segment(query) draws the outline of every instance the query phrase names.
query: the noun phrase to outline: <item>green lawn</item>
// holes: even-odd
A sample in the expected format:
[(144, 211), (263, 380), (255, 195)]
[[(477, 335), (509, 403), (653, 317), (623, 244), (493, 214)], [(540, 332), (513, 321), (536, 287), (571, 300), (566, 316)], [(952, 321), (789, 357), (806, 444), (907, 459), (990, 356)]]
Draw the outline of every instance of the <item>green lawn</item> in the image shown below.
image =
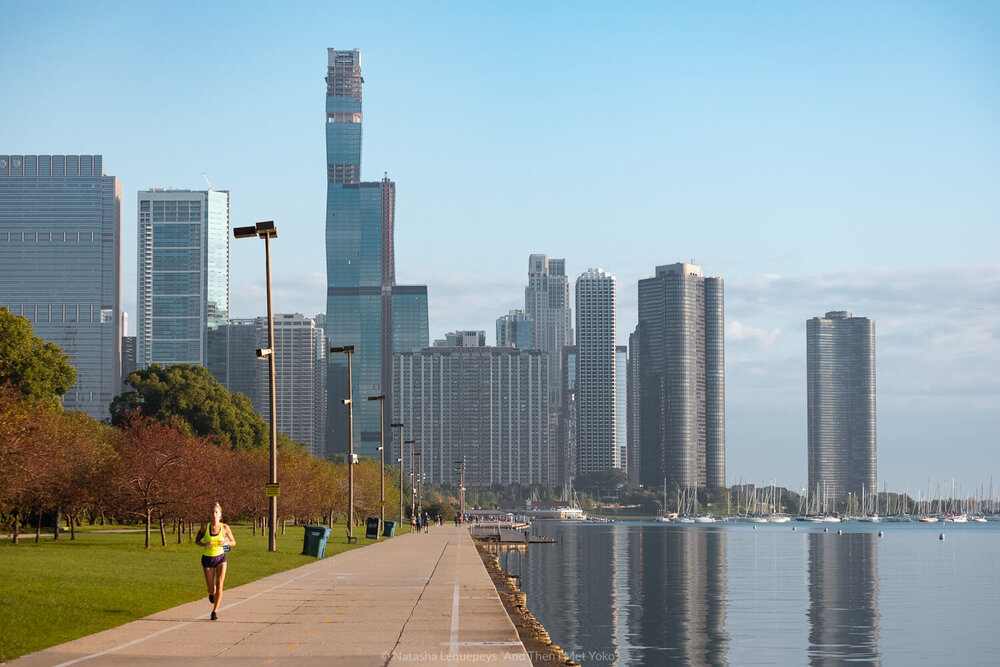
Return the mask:
[[(187, 542), (186, 534), (181, 544), (168, 531), (166, 548), (159, 546), (159, 532), (152, 533), (152, 548), (144, 549), (144, 533), (110, 533), (105, 530), (78, 530), (72, 542), (67, 531), (54, 543), (50, 532), (36, 545), (33, 533), (21, 536), (21, 544), (14, 546), (7, 537), (0, 544), (0, 662), (128, 622), (177, 605), (206, 597), (204, 578), (200, 566), (200, 548)], [(232, 525), (238, 546), (230, 553), (226, 584), (228, 589), (271, 574), (314, 562), (314, 558), (302, 555), (303, 527), (287, 527), (285, 536), (278, 535), (278, 552), (268, 553), (266, 536), (252, 536), (250, 528)], [(347, 546), (343, 524), (333, 528), (325, 552), (326, 557), (374, 542), (364, 538), (364, 527), (355, 530), (359, 544)], [(206, 598), (205, 611), (211, 611)]]

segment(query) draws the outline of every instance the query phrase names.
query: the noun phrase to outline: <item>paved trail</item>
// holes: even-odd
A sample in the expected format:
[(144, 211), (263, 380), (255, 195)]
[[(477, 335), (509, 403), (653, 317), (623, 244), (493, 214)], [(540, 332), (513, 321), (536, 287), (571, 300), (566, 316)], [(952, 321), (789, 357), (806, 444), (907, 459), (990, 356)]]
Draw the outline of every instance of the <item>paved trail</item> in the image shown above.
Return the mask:
[(528, 656), (505, 610), (465, 527), (443, 526), (424, 534), (403, 535), (227, 590), (216, 622), (208, 619), (211, 606), (206, 599), (182, 605), (115, 628), (31, 654), (9, 663), (17, 667), (123, 665), (274, 665), (531, 664)]

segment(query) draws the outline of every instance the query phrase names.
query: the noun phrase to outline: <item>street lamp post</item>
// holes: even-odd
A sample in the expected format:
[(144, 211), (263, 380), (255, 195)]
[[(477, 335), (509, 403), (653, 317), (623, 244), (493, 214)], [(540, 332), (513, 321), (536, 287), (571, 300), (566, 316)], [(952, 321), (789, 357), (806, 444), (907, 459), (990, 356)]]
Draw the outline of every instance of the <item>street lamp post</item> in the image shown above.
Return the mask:
[(269, 413), (270, 417), (269, 432), (269, 483), (275, 495), (269, 495), (269, 526), (268, 549), (271, 553), (276, 551), (277, 499), (277, 463), (276, 444), (277, 440), (276, 393), (276, 374), (274, 344), (273, 315), (269, 247), (269, 239), (277, 237), (276, 228), (273, 221), (262, 221), (251, 226), (235, 227), (233, 231), (235, 238), (249, 238), (256, 237), (264, 239), (265, 253), (268, 347), (255, 350), (257, 357), (269, 360)]
[(461, 461), (455, 461), (456, 464), (460, 464), (462, 467), (454, 469), (459, 472), (460, 472), (459, 497), (460, 502), (459, 515), (464, 518), (465, 496), (465, 491), (466, 489), (465, 484), (466, 462), (464, 455)]
[(409, 471), (411, 486), (411, 517), (415, 516), (416, 481), (416, 477), (414, 473), (414, 455), (415, 439), (405, 440), (405, 444), (410, 445), (410, 462)]
[(403, 502), (402, 498), (403, 490), (403, 431), (404, 423), (402, 422), (390, 423), (390, 428), (398, 428), (400, 435), (400, 457), (396, 461), (399, 465), (399, 521), (400, 526), (402, 525), (403, 513)]
[(347, 535), (349, 541), (353, 536), (354, 489), (354, 478), (353, 469), (355, 458), (353, 444), (353, 392), (352, 369), (352, 357), (356, 348), (352, 345), (330, 348), (330, 353), (342, 353), (347, 355), (348, 365), (348, 379), (349, 397), (341, 401), (349, 407), (349, 440), (348, 465), (349, 488), (348, 509), (348, 520)]
[(384, 430), (383, 426), (384, 422), (384, 407), (385, 395), (369, 396), (368, 401), (378, 401), (380, 406), (380, 445), (379, 449), (380, 455), (380, 528), (384, 523), (384, 514), (385, 516), (384, 505), (385, 496), (384, 489)]
[(417, 457), (418, 467), (416, 474), (417, 507), (418, 511), (422, 512), (422, 480), (423, 476), (422, 471), (422, 452), (415, 452), (412, 456)]

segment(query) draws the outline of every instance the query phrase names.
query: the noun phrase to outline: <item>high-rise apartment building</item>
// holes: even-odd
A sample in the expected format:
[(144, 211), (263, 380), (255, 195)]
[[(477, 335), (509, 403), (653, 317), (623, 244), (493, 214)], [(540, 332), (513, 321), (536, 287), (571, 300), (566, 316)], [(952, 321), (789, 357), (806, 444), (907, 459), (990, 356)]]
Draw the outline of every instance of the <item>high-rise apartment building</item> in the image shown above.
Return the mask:
[(582, 475), (621, 467), (616, 417), (618, 396), (617, 385), (615, 332), (616, 322), (616, 280), (611, 274), (598, 268), (588, 270), (577, 279), (575, 291), (576, 309), (576, 458), (576, 475)]
[(532, 347), (532, 329), (531, 316), (519, 309), (510, 310), (508, 314), (496, 319), (496, 343), (498, 347), (516, 347), (522, 349), (528, 349)]
[(550, 360), (549, 378), (550, 396), (553, 406), (559, 405), (562, 383), (562, 348), (573, 343), (573, 333), (568, 280), (565, 271), (565, 259), (551, 259), (543, 254), (531, 254), (529, 258), (528, 284), (525, 290), (525, 304), (524, 313), (531, 319), (531, 348), (548, 352)]
[(627, 346), (616, 346), (615, 350), (616, 366), (616, 448), (618, 452), (618, 467), (627, 472), (628, 468), (628, 352)]
[(229, 248), (229, 191), (203, 191), (155, 189), (138, 191), (137, 232), (138, 253), (137, 272), (137, 365), (141, 369), (155, 363), (165, 366), (180, 363), (202, 365), (222, 384), (228, 385)]
[(876, 490), (875, 323), (869, 318), (855, 317), (848, 311), (831, 311), (820, 317), (811, 318), (806, 322), (807, 342), (808, 464), (809, 493), (830, 503), (843, 501), (847, 493), (853, 493), (857, 499)]
[(231, 319), (228, 324), (229, 351), (227, 391), (234, 394), (241, 393), (250, 400), (256, 412), (262, 415), (269, 411), (267, 396), (269, 384), (267, 361), (256, 357), (256, 350), (267, 347), (267, 338), (266, 317)]
[[(552, 452), (549, 446), (548, 411), (548, 356), (539, 350), (477, 346), (434, 346), (415, 352), (406, 352), (395, 355), (393, 393), (397, 398), (396, 419), (405, 424), (406, 438), (415, 440), (415, 472), (422, 475), (425, 483), (459, 485), (458, 463), (465, 461), (467, 488), (490, 488), (493, 484), (510, 485), (549, 484)], [(393, 442), (392, 449), (398, 458), (398, 443)], [(410, 460), (404, 460), (404, 467), (409, 471)]]
[(636, 331), (639, 396), (640, 460), (640, 479), (646, 488), (660, 488), (665, 481), (680, 488), (725, 487), (724, 315), (723, 282), (721, 278), (703, 276), (701, 268), (692, 264), (677, 263), (656, 267), (656, 276), (638, 282), (639, 323)]
[(629, 486), (634, 489), (641, 485), (640, 474), (640, 424), (639, 393), (640, 380), (639, 365), (637, 361), (638, 353), (638, 331), (633, 331), (629, 337), (627, 368), (626, 412), (627, 424), (626, 428), (627, 436), (627, 454), (626, 467)]
[(108, 419), (110, 402), (121, 392), (121, 350), (123, 330), (121, 324), (121, 184), (116, 177), (104, 175), (101, 155), (0, 155), (0, 305), (31, 321), (35, 336), (58, 345), (69, 357), (76, 371), (76, 383), (61, 400), (66, 409), (83, 411), (98, 419)]
[[(274, 336), (277, 430), (295, 441), (305, 444), (313, 455), (322, 457), (324, 450), (326, 408), (326, 370), (328, 348), (323, 330), (316, 326), (315, 321), (300, 314), (275, 314), (274, 319)], [(231, 320), (229, 326), (230, 373), (227, 388), (231, 393), (241, 393), (251, 400), (255, 410), (269, 423), (270, 417), (268, 363), (256, 357), (256, 349), (267, 346), (267, 320), (265, 316), (259, 318)]]
[[(388, 434), (393, 412), (392, 385), (392, 353), (420, 349), (428, 345), (427, 286), (400, 286), (395, 283), (394, 242), (395, 184), (387, 177), (379, 182), (361, 182), (362, 80), (359, 50), (328, 50), (326, 132), (328, 190), (326, 232), (328, 294), (326, 332), (332, 347), (354, 346), (350, 371), (353, 383), (354, 452), (358, 454), (377, 457), (383, 431)], [(346, 354), (332, 354), (329, 359), (327, 433), (326, 454), (348, 452), (349, 417), (347, 408), (340, 402), (352, 392), (348, 385), (348, 362)], [(380, 405), (365, 398), (385, 394), (384, 420), (380, 425)]]

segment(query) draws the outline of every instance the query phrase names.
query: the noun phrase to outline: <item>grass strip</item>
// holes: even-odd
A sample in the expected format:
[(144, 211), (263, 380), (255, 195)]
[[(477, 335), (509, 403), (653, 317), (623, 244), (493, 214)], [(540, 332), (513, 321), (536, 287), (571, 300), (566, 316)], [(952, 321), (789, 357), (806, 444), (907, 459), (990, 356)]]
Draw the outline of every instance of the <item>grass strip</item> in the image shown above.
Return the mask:
[[(144, 549), (144, 533), (86, 529), (78, 529), (74, 541), (66, 531), (54, 542), (51, 533), (42, 535), (40, 543), (34, 543), (34, 534), (21, 535), (21, 544), (14, 546), (8, 537), (0, 542), (0, 662), (126, 623), (178, 605), (203, 598), (209, 611), (200, 559), (201, 548), (189, 542), (186, 533), (178, 545), (176, 534), (167, 534), (167, 546), (159, 546), (159, 532), (153, 532), (151, 549)], [(278, 535), (278, 552), (267, 552), (267, 534), (253, 536), (250, 526), (231, 525), (238, 545), (229, 553), (226, 589), (316, 561), (311, 557), (302, 555), (303, 533), (302, 527), (287, 527), (285, 536)], [(357, 545), (346, 545), (344, 525), (334, 526), (325, 549), (326, 557), (375, 542), (364, 537), (364, 527), (354, 530), (359, 537)], [(406, 533), (408, 526), (396, 526)]]

